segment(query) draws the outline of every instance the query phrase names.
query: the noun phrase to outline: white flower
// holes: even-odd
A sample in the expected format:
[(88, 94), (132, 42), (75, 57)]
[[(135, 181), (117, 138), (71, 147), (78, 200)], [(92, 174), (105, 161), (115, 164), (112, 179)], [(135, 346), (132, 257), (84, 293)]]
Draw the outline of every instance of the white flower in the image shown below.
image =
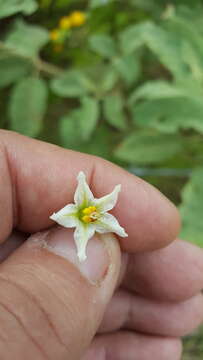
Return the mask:
[(121, 185), (116, 186), (112, 193), (98, 199), (94, 197), (86, 181), (85, 174), (81, 171), (77, 177), (78, 185), (74, 197), (75, 204), (69, 204), (56, 213), (50, 216), (50, 218), (66, 228), (76, 227), (74, 234), (74, 239), (76, 244), (78, 257), (80, 261), (84, 261), (86, 258), (86, 247), (89, 239), (93, 236), (95, 232), (104, 233), (113, 232), (122, 237), (128, 236), (123, 228), (119, 224), (116, 218), (112, 215), (108, 213), (116, 204), (119, 193), (121, 189)]

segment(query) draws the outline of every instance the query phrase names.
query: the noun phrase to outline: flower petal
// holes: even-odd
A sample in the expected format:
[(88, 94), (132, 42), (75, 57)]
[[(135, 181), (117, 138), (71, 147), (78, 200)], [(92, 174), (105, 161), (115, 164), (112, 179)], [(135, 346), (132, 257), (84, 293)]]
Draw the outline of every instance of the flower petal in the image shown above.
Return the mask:
[(116, 218), (112, 215), (108, 213), (104, 213), (95, 224), (95, 226), (96, 232), (101, 233), (105, 233), (112, 232), (122, 237), (126, 237), (128, 236), (124, 229), (124, 228), (121, 227)]
[(82, 205), (83, 207), (88, 206), (94, 198), (94, 197), (86, 181), (86, 177), (84, 173), (82, 171), (78, 174), (77, 181), (78, 179), (78, 184), (74, 197), (75, 204), (79, 207)]
[(95, 227), (93, 224), (89, 225), (83, 224), (82, 222), (78, 222), (78, 224), (75, 230), (74, 235), (74, 239), (76, 244), (77, 250), (77, 254), (81, 263), (83, 261), (87, 259), (86, 253), (86, 249), (88, 241), (94, 234), (95, 232)]
[(118, 195), (121, 189), (121, 185), (117, 185), (111, 193), (105, 196), (98, 199), (94, 199), (94, 205), (98, 208), (101, 213), (106, 212), (112, 209), (116, 204), (118, 197)]
[(59, 211), (57, 213), (53, 213), (49, 218), (55, 221), (59, 224), (65, 227), (69, 228), (74, 227), (76, 226), (78, 222), (77, 215), (77, 209), (76, 205), (72, 204), (68, 204), (70, 205), (67, 205)]

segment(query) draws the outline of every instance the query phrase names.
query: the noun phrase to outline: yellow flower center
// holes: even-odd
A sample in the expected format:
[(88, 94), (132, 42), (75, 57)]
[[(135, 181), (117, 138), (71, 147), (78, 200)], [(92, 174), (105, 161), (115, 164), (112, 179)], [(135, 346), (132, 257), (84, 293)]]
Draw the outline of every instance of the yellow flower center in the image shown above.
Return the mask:
[(91, 223), (96, 221), (99, 217), (99, 212), (98, 214), (97, 210), (95, 206), (90, 206), (88, 207), (83, 209), (82, 212), (83, 216), (81, 218), (84, 223)]

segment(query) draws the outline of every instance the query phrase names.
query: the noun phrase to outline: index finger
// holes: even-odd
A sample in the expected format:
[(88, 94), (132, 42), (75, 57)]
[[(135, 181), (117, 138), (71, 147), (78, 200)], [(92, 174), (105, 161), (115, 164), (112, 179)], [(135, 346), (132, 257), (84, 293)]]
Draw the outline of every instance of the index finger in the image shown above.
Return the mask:
[(111, 191), (116, 184), (121, 184), (122, 188), (116, 208), (112, 211), (127, 232), (130, 237), (120, 240), (121, 246), (124, 251), (134, 252), (151, 250), (165, 246), (175, 238), (179, 230), (180, 222), (178, 213), (174, 205), (152, 186), (117, 166), (98, 157), (63, 149), (54, 145), (31, 139), (15, 133), (1, 130), (0, 135), (0, 149), (1, 153), (0, 162), (1, 175), (0, 182), (0, 203), (1, 229), (0, 240), (3, 241), (9, 234), (13, 227), (25, 232), (34, 232), (44, 230), (52, 224), (49, 218), (51, 214), (72, 201), (76, 185), (76, 178), (79, 171), (85, 171), (90, 186), (95, 196), (100, 197)]

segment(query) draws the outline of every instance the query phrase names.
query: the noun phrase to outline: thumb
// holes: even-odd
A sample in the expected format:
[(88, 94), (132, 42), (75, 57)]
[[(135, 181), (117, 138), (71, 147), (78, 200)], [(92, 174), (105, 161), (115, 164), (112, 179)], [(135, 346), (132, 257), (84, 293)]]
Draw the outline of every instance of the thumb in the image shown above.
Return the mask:
[[(71, 360), (80, 359), (96, 333), (107, 304), (111, 297), (116, 285), (120, 268), (120, 250), (116, 239), (110, 234), (95, 237), (89, 241), (87, 252), (87, 260), (83, 263), (79, 263), (77, 257), (71, 229), (56, 228), (44, 233), (35, 234), (0, 266), (0, 307), (4, 310), (0, 312), (1, 319), (0, 346), (0, 358), (9, 359), (50, 360)], [(8, 342), (13, 345), (8, 347)]]

